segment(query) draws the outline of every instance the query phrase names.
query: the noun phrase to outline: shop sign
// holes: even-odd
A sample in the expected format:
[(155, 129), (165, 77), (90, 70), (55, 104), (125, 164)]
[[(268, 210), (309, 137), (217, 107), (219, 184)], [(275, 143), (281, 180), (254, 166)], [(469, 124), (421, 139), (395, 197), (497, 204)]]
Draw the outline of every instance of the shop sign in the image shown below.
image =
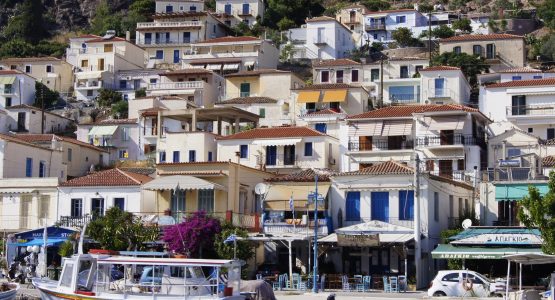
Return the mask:
[(528, 233), (522, 234), (506, 233), (508, 234), (483, 234), (475, 236), (454, 241), (451, 242), (451, 244), (457, 244), (461, 245), (466, 244), (471, 244), (475, 245), (479, 244), (488, 245), (541, 245), (542, 241), (541, 237), (537, 235)]
[(370, 247), (379, 245), (379, 239), (378, 234), (371, 234), (349, 235), (345, 234), (337, 233), (337, 242), (339, 246), (356, 247)]
[(502, 257), (502, 254), (480, 254), (458, 253), (448, 253), (436, 254), (432, 253), (432, 257), (436, 259), (498, 259)]

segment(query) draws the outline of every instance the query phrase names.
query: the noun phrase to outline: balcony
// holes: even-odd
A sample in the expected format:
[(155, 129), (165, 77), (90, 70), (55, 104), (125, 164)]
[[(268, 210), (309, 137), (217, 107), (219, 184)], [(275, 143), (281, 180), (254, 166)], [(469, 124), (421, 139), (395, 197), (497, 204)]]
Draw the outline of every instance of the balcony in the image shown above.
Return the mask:
[(479, 138), (471, 135), (455, 134), (454, 135), (438, 136), (420, 136), (416, 137), (416, 146), (419, 147), (447, 146), (473, 146), (471, 145), (485, 146), (485, 142), (484, 138)]
[(257, 161), (259, 165), (264, 165), (268, 168), (288, 168), (299, 167), (298, 163), (299, 163), (297, 155), (287, 155), (281, 154), (269, 155), (265, 155), (267, 156), (257, 155)]
[(507, 116), (517, 117), (526, 116), (551, 116), (555, 115), (555, 103), (551, 104), (536, 104), (532, 105), (512, 106), (506, 106), (506, 112)]
[[(309, 235), (314, 234), (314, 220), (308, 221), (309, 224), (303, 223), (296, 225), (290, 224), (293, 222), (274, 222), (271, 220), (267, 220), (263, 225), (263, 233), (268, 234), (304, 234)], [(326, 219), (318, 219), (318, 234), (323, 236), (328, 235), (328, 228)]]
[(183, 57), (184, 60), (202, 59), (223, 58), (233, 58), (252, 57), (256, 57), (259, 55), (259, 51), (250, 51), (246, 52), (224, 52), (218, 53), (194, 54), (184, 54)]
[(204, 87), (204, 81), (185, 81), (183, 82), (173, 82), (159, 83), (149, 84), (147, 88), (147, 90), (168, 90), (199, 89), (203, 89)]
[(255, 11), (251, 9), (239, 9), (235, 11), (236, 15), (242, 17), (246, 17), (253, 16), (255, 15)]
[(74, 88), (77, 90), (82, 90), (99, 89), (103, 87), (102, 81), (100, 80), (96, 81), (80, 81), (76, 82)]
[(489, 169), (482, 172), (481, 180), (486, 181), (493, 182), (498, 181), (519, 181), (542, 180), (548, 180), (548, 177), (542, 174), (538, 174), (536, 170), (532, 169), (529, 167), (510, 167), (506, 168), (501, 168)]
[[(382, 221), (390, 224), (404, 227), (413, 229), (414, 227), (414, 221), (401, 218), (397, 218), (389, 217), (384, 220), (379, 220), (377, 221)], [(349, 226), (369, 222), (374, 220), (371, 218), (360, 218), (360, 220), (356, 221), (344, 221), (344, 226)], [(425, 231), (422, 225), (424, 225), (425, 224), (421, 224), (421, 229), (423, 231)]]
[(69, 227), (74, 228), (78, 227), (81, 228), (86, 224), (93, 220), (93, 216), (86, 214), (88, 215), (80, 216), (60, 216), (60, 220), (58, 221), (56, 225), (64, 227)]
[(450, 179), (463, 182), (472, 183), (473, 179), (471, 175), (466, 175), (465, 171), (453, 170), (440, 170), (436, 171), (430, 171), (429, 174)]
[(427, 91), (427, 97), (430, 99), (454, 99), (455, 97), (455, 92), (448, 88), (444, 88), (442, 89), (431, 89)]
[(320, 46), (324, 46), (329, 44), (328, 40), (323, 37), (319, 37), (319, 38), (312, 39), (314, 40), (312, 41), (314, 45)]
[(173, 46), (180, 45), (189, 44), (191, 43), (191, 39), (190, 38), (186, 39), (179, 38), (175, 39), (152, 39), (138, 38), (136, 42), (138, 45), (147, 46), (161, 46), (168, 45)]
[(348, 146), (348, 150), (356, 152), (361, 151), (378, 151), (401, 150), (410, 150), (414, 149), (414, 144), (412, 140), (407, 140), (400, 143), (396, 142), (397, 143), (390, 143), (387, 141), (359, 142), (349, 142)]
[(7, 95), (5, 96), (15, 95), (15, 89), (13, 88), (3, 88), (5, 89), (0, 89), (0, 95)]
[(401, 105), (414, 103), (418, 103), (419, 99), (418, 95), (414, 94), (390, 94), (389, 96), (389, 100), (392, 104), (397, 105)]
[(137, 30), (155, 28), (183, 28), (196, 27), (200, 27), (202, 26), (202, 22), (198, 21), (177, 21), (175, 22), (143, 22), (137, 23)]
[(367, 24), (365, 25), (365, 29), (366, 31), (381, 30), (385, 30), (386, 28), (385, 24), (381, 23), (370, 23), (372, 24)]

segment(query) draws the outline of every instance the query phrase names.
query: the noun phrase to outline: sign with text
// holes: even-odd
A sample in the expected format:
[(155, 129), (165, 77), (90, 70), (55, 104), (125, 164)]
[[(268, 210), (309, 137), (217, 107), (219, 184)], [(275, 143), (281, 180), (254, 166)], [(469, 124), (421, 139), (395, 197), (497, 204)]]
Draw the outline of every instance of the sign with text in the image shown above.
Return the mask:
[(337, 233), (337, 242), (339, 246), (356, 247), (364, 247), (379, 246), (379, 239), (378, 234), (370, 234), (350, 235)]
[(450, 242), (451, 244), (460, 245), (468, 245), (470, 244), (475, 245), (479, 244), (486, 245), (541, 245), (543, 241), (540, 236), (534, 234), (526, 233), (519, 234), (511, 233), (504, 233), (500, 234), (482, 234)]

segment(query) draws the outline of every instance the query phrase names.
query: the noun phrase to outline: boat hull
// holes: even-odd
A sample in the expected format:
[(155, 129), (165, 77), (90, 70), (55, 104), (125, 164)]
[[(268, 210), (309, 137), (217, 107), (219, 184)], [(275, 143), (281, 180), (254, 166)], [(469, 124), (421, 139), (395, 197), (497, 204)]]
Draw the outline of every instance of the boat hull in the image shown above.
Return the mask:
[(14, 288), (9, 291), (5, 292), (0, 292), (0, 300), (12, 300), (16, 298), (17, 292), (19, 289), (19, 285), (17, 284), (9, 284), (16, 287)]

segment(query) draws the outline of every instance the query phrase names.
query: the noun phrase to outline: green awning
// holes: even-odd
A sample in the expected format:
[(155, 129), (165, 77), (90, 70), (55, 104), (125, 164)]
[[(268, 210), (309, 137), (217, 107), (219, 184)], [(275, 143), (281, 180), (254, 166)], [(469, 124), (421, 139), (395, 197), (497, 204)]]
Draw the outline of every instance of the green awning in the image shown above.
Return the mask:
[(512, 200), (521, 200), (525, 196), (529, 195), (528, 189), (529, 185), (535, 186), (539, 191), (542, 196), (548, 192), (548, 188), (547, 183), (533, 183), (529, 184), (495, 184), (495, 196), (497, 201)]
[(0, 84), (4, 85), (9, 84), (13, 84), (15, 82), (16, 78), (15, 76), (10, 76), (8, 77), (0, 77)]
[(432, 251), (432, 258), (437, 259), (503, 259), (504, 256), (509, 255), (525, 253), (542, 253), (541, 248), (523, 248), (501, 247), (475, 247), (455, 246), (448, 244), (440, 244), (436, 249)]
[(117, 130), (118, 126), (95, 126), (93, 127), (92, 127), (88, 134), (90, 136), (104, 136), (113, 135), (116, 130)]

